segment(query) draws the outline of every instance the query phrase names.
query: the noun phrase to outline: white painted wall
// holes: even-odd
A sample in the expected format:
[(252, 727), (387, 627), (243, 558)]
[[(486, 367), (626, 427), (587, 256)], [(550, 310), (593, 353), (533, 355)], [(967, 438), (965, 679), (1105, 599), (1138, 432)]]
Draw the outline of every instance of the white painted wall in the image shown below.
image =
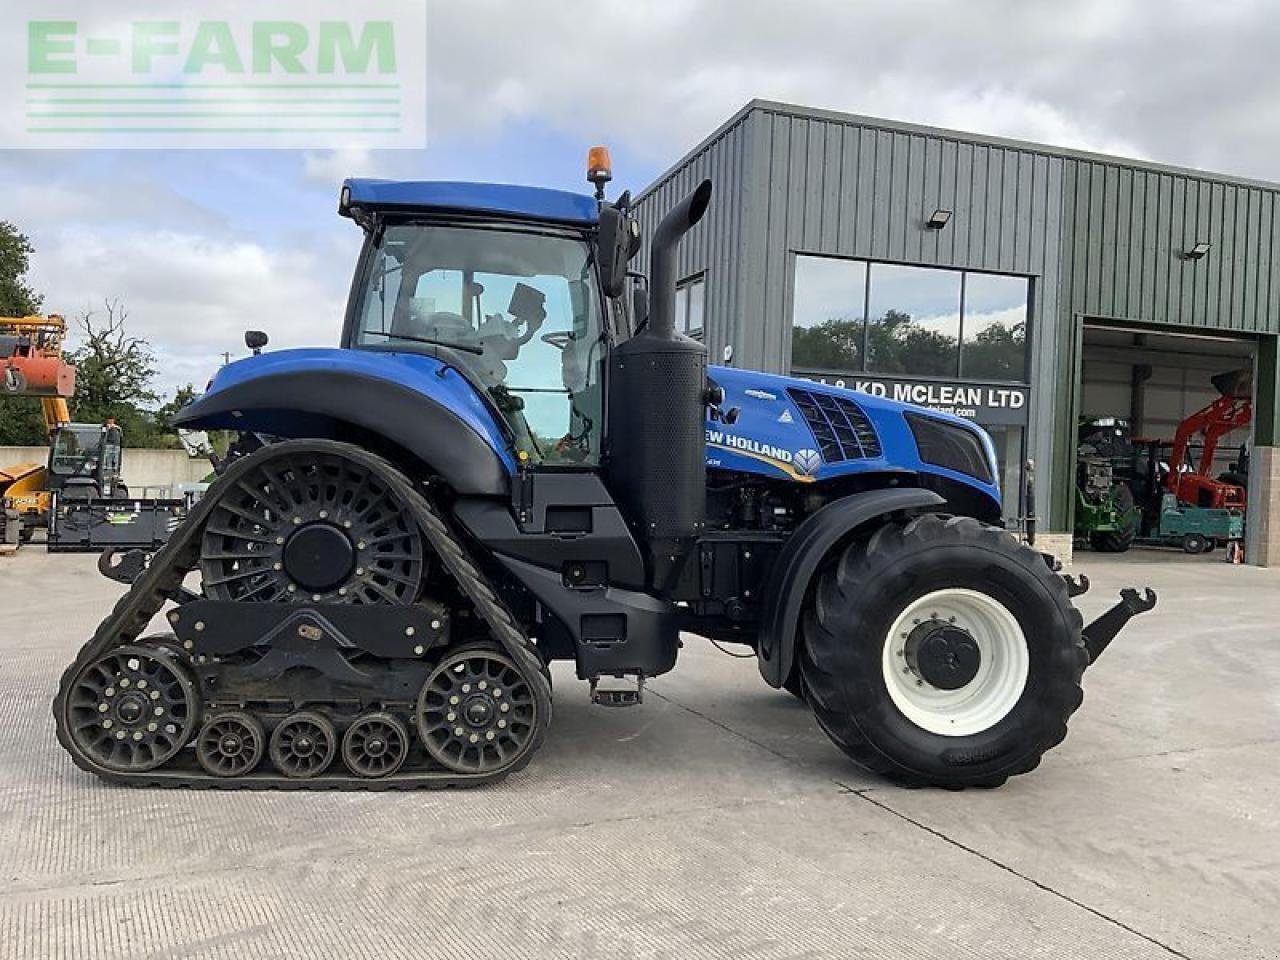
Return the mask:
[[(184, 451), (155, 449), (124, 448), (122, 477), (132, 494), (139, 496), (160, 496), (163, 492), (157, 488), (174, 488), (177, 484), (202, 481), (212, 470), (208, 460), (190, 458)], [(46, 447), (26, 447), (0, 446), (0, 466), (11, 466), (28, 462), (43, 464), (47, 461), (48, 451)]]

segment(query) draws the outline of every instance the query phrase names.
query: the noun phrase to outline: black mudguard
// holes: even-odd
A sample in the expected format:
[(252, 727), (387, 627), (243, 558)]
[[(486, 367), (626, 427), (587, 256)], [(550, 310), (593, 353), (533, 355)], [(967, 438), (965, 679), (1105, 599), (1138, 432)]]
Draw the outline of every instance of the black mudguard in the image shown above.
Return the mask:
[(338, 439), (360, 444), (362, 435), (378, 437), (386, 446), (402, 448), (444, 478), (453, 490), (462, 495), (501, 496), (509, 495), (509, 474), (498, 455), (487, 442), (445, 406), (416, 391), (382, 379), (339, 370), (316, 370), (263, 375), (209, 394), (186, 407), (172, 420), (175, 426), (253, 431), (286, 438)]
[(864, 492), (830, 503), (808, 517), (785, 543), (770, 578), (767, 594), (770, 600), (761, 624), (757, 648), (759, 669), (765, 680), (773, 687), (781, 687), (792, 669), (796, 636), (803, 602), (815, 572), (834, 546), (855, 529), (883, 516), (902, 511), (916, 511), (941, 508), (947, 502), (938, 493), (919, 488), (897, 488)]

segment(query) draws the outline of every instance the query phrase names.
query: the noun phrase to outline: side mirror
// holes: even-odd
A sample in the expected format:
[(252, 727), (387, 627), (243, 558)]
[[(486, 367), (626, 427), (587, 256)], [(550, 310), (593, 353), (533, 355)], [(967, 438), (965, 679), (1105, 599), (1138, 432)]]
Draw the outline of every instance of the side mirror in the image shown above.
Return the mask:
[(597, 243), (597, 258), (605, 295), (610, 298), (618, 298), (625, 290), (628, 260), (639, 245), (639, 223), (611, 204), (602, 204), (600, 208)]
[(269, 337), (265, 332), (257, 330), (247, 330), (244, 335), (244, 340), (245, 344), (252, 352), (255, 356), (260, 354), (263, 347), (267, 345), (269, 341)]

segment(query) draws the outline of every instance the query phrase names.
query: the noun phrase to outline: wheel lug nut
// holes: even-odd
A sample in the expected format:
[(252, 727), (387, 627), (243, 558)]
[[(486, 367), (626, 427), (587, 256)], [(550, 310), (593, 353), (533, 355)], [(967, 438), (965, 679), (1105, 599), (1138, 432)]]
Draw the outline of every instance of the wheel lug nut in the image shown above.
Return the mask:
[(454, 722), (457, 718), (455, 712), (449, 712), (446, 717), (447, 722)]
[(507, 721), (504, 719), (499, 719), (497, 725), (500, 729), (505, 729), (507, 725)]
[(164, 707), (157, 706), (154, 711), (154, 715), (158, 717), (164, 715), (165, 711)]
[(492, 692), (492, 695), (496, 698), (502, 696), (502, 688), (495, 687)]
[(102, 725), (104, 729), (110, 729), (113, 725), (113, 721), (109, 718), (103, 720)]
[(404, 631), (406, 637), (412, 637), (415, 635), (416, 631), (415, 627), (411, 626), (407, 626)]
[(285, 541), (285, 537), (279, 536), (275, 538), (276, 545), (283, 545)]
[(504, 702), (499, 706), (499, 710), (504, 713), (509, 712), (510, 708), (510, 703)]
[(149, 694), (150, 699), (154, 700), (158, 700), (160, 697), (160, 692), (157, 690), (152, 690)]
[(292, 583), (288, 585), (287, 589), (289, 593), (295, 593), (297, 589), (296, 585)]
[(421, 656), (424, 652), (424, 647), (421, 645), (416, 645), (413, 649), (414, 654)]
[(141, 741), (143, 738), (143, 733), (140, 731), (138, 731), (133, 734), (133, 741)]
[(318, 515), (320, 519), (327, 519), (328, 515), (327, 510), (321, 510)]
[(109, 687), (104, 690), (104, 695), (108, 697), (112, 697), (115, 695), (116, 691), (114, 687)]
[(302, 519), (296, 516), (291, 519), (294, 526), (302, 524)]
[(137, 689), (145, 689), (148, 685), (148, 681), (144, 679), (140, 679), (137, 683)]
[(483, 690), (487, 689), (487, 682), (483, 680), (480, 680), (477, 685), (478, 689)]
[(462, 736), (465, 732), (462, 727), (455, 727), (454, 731), (456, 736)]
[(470, 735), (469, 740), (472, 744), (477, 743), (479, 739), (478, 735), (474, 733)]
[(98, 706), (98, 711), (104, 713), (108, 711), (109, 707), (108, 703), (100, 703)]
[(452, 705), (457, 705), (460, 701), (458, 696), (454, 695), (449, 698), (449, 703)]
[(125, 731), (121, 730), (122, 731), (117, 731), (115, 735), (117, 740), (123, 740), (127, 737)]
[(357, 544), (357, 550), (366, 550), (367, 544), (363, 541), (359, 541)]
[(349, 529), (352, 527), (352, 523), (349, 519), (342, 522), (345, 529)]
[(154, 732), (158, 729), (158, 725), (153, 722), (147, 724), (147, 730), (150, 732)]
[(470, 683), (464, 683), (461, 688), (463, 693), (470, 693), (472, 688)]
[(488, 742), (494, 740), (495, 736), (494, 732), (492, 730), (485, 732), (485, 738)]

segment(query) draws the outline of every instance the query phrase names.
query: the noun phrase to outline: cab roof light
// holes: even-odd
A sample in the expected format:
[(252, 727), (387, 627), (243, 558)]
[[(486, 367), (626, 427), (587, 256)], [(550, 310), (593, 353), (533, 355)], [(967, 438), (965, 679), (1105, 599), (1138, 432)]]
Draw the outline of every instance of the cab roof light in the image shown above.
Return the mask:
[(604, 185), (612, 180), (612, 166), (608, 148), (601, 145), (590, 147), (588, 154), (587, 167), (587, 181), (595, 185), (596, 191), (595, 197), (597, 201), (604, 201)]

